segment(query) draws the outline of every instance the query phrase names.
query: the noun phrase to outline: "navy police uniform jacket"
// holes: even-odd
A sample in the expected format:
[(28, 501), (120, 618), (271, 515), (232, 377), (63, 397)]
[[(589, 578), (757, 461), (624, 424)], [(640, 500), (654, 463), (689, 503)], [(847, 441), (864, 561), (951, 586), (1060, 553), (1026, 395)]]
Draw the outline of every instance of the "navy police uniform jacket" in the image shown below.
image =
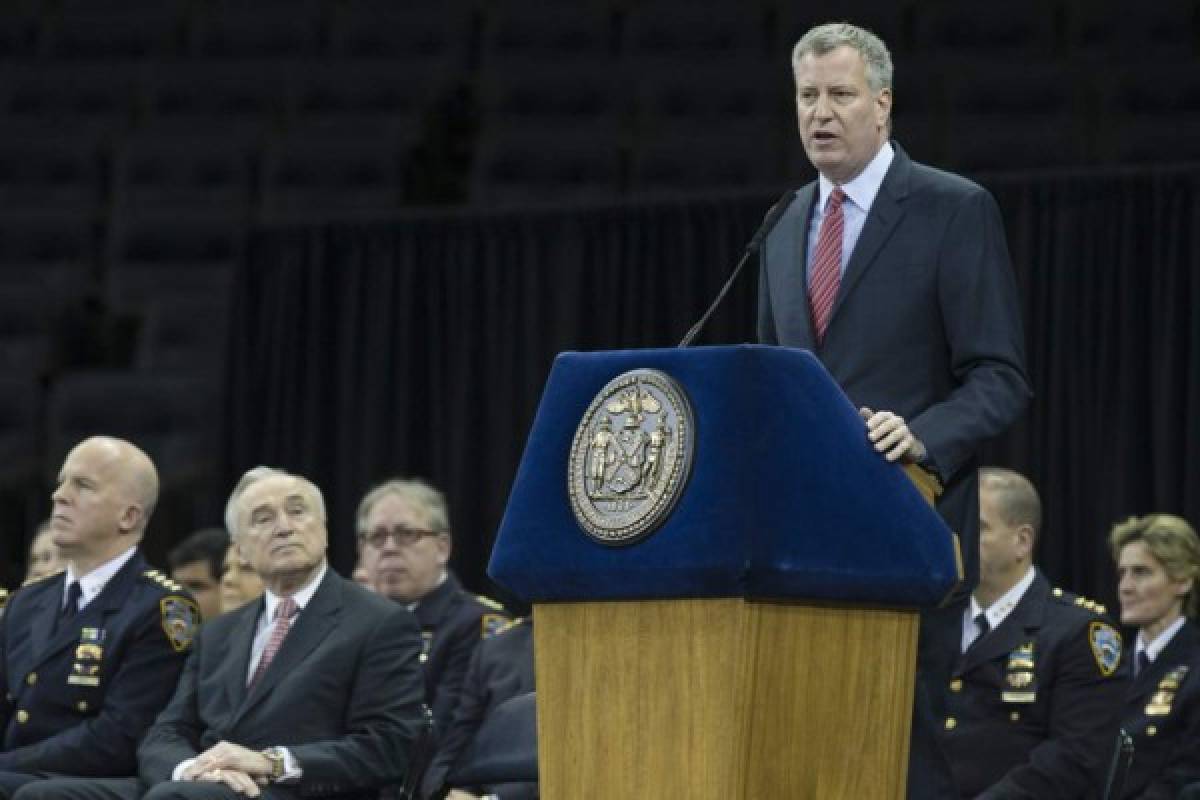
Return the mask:
[(172, 696), (199, 621), (197, 607), (180, 587), (147, 566), (139, 551), (130, 558), (87, 606), (68, 622), (59, 622), (64, 595), (65, 572), (16, 591), (0, 624), (0, 732), (0, 771), (28, 773), (53, 772), (85, 777), (136, 774), (136, 748), (140, 738)]
[(445, 731), (450, 724), (472, 655), (485, 634), (494, 632), (508, 623), (509, 618), (500, 605), (489, 599), (466, 592), (456, 577), (450, 572), (443, 583), (421, 599), (414, 612), (421, 629), (423, 641), (422, 661), (426, 691), (426, 703), (433, 711), (437, 731)]
[[(456, 767), (464, 767), (463, 758), (470, 750), (476, 734), (492, 710), (505, 701), (535, 690), (533, 627), (530, 621), (518, 619), (481, 643), (472, 658), (452, 724), (440, 739), (437, 753), (425, 778), (424, 793), (427, 797), (441, 797), (440, 790), (454, 786), (446, 781)], [(505, 784), (474, 787), (476, 794), (494, 794), (503, 800), (527, 800), (538, 797), (537, 784)], [(525, 731), (526, 738), (536, 739), (536, 731)]]
[(1023, 598), (999, 626), (975, 642), (958, 660), (943, 698), (945, 714), (940, 737), (960, 794), (963, 798), (1062, 800), (1091, 797), (1102, 785), (1115, 745), (1120, 710), (1128, 682), (1120, 634), (1093, 603), (1051, 587), (1039, 571)]
[(1143, 800), (1174, 800), (1183, 786), (1200, 779), (1200, 687), (1200, 630), (1188, 620), (1176, 633), (1154, 661), (1133, 679), (1126, 692), (1122, 726), (1134, 741), (1134, 754), (1120, 797)]

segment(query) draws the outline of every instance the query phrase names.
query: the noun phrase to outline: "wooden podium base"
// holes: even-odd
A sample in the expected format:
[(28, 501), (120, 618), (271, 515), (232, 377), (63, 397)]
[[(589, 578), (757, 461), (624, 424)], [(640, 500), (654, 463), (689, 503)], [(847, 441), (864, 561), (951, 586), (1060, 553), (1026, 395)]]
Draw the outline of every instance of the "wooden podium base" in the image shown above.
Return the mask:
[(690, 599), (686, 600), (536, 604), (534, 609), (539, 751), (540, 793), (544, 800), (611, 800), (686, 798), (690, 800), (864, 800), (904, 800), (916, 656), (918, 613), (826, 605)]

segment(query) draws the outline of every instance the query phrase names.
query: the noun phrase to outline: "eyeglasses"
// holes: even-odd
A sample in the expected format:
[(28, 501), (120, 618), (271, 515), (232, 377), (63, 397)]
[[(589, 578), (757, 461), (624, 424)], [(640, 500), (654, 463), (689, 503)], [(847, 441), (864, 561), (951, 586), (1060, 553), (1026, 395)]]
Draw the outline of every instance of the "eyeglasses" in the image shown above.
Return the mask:
[(435, 536), (445, 532), (422, 529), (401, 527), (397, 527), (389, 531), (381, 528), (362, 534), (363, 539), (373, 547), (383, 549), (386, 545), (389, 538), (397, 546), (405, 546), (414, 544), (423, 538)]

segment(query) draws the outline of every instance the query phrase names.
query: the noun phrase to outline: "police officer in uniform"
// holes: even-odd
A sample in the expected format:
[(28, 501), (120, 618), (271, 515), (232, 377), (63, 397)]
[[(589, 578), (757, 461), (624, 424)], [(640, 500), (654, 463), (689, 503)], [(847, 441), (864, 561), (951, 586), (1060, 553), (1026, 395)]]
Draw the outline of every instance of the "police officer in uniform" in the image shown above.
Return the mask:
[(447, 567), (452, 547), (448, 510), (444, 494), (420, 479), (392, 479), (370, 490), (360, 502), (356, 516), (362, 563), (370, 585), (380, 593), (406, 605), (417, 617), (425, 644), (422, 659), (426, 684), (426, 703), (433, 711), (437, 731), (448, 729), (473, 651), (482, 639), (507, 624), (509, 619), (502, 606), (488, 598), (468, 593)]
[(158, 478), (151, 460), (130, 442), (97, 436), (80, 443), (66, 456), (53, 497), (52, 530), (67, 562), (66, 571), (23, 587), (14, 597), (0, 625), (0, 732), (0, 798), (7, 798), (21, 785), (53, 773), (92, 777), (134, 774), (136, 743), (171, 697), (190, 646), (199, 616), (194, 603), (179, 586), (147, 566), (138, 549), (157, 498)]
[[(500, 800), (534, 800), (539, 796), (536, 782), (462, 787), (453, 779), (456, 771), (470, 767), (471, 754), (492, 763), (500, 760), (506, 754), (477, 751), (475, 736), (494, 710), (505, 701), (535, 691), (533, 633), (532, 621), (520, 617), (480, 644), (472, 660), (451, 726), (441, 738), (436, 756), (426, 776), (423, 790), (426, 797), (441, 798), (444, 791), (454, 789), (448, 796), (452, 799), (478, 797)], [(536, 752), (536, 720), (530, 716), (528, 729), (511, 731), (511, 735), (498, 737), (503, 746), (519, 747), (521, 743), (532, 743)]]
[(1009, 470), (986, 468), (980, 471), (980, 582), (963, 617), (960, 656), (942, 699), (944, 706), (942, 741), (961, 797), (994, 800), (1005, 798), (1072, 799), (1090, 797), (1101, 788), (1114, 746), (1121, 703), (1127, 683), (1120, 635), (1095, 603), (1052, 588), (1031, 561), (1041, 517), (1040, 501), (1034, 488), (1023, 476)]
[(1117, 570), (1121, 623), (1136, 628), (1133, 652), (1133, 679), (1126, 694), (1122, 726), (1134, 741), (1133, 757), (1119, 797), (1149, 800), (1174, 800), (1186, 784), (1200, 780), (1200, 760), (1196, 756), (1194, 743), (1200, 736), (1200, 643), (1200, 629), (1184, 615), (1195, 616), (1200, 607), (1195, 584), (1200, 575), (1200, 539), (1185, 519), (1165, 513), (1128, 520), (1114, 527), (1109, 539)]

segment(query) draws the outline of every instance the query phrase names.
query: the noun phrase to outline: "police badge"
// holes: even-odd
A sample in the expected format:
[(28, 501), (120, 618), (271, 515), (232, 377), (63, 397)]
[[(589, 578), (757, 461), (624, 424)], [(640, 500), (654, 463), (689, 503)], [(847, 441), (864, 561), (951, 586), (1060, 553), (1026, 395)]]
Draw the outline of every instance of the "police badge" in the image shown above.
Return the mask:
[(664, 372), (640, 368), (618, 376), (604, 386), (584, 414), (573, 439), (568, 466), (568, 492), (575, 517), (589, 537), (605, 545), (633, 544), (651, 533), (667, 517), (681, 495), (691, 470), (695, 431), (692, 410), (682, 387)]

